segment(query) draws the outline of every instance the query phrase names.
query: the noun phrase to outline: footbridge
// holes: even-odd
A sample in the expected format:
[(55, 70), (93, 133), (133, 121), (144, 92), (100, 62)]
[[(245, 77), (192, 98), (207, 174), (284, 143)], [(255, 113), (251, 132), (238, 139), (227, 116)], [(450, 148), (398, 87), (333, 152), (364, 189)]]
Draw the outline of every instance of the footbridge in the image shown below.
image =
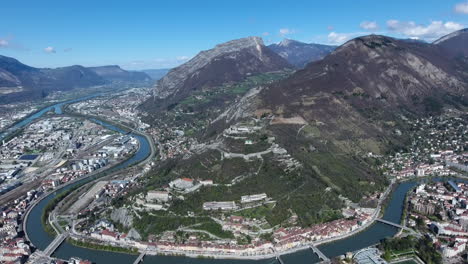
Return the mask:
[(399, 224), (389, 221), (379, 218), (377, 218), (376, 221), (389, 225), (402, 229), (409, 232), (414, 235), (416, 236), (420, 236), (420, 233), (416, 232), (412, 229), (405, 226), (403, 226)]
[(406, 230), (412, 232), (413, 230), (405, 226), (399, 225), (401, 224), (397, 224), (393, 222), (392, 222), (379, 218), (377, 218), (376, 221), (389, 225)]

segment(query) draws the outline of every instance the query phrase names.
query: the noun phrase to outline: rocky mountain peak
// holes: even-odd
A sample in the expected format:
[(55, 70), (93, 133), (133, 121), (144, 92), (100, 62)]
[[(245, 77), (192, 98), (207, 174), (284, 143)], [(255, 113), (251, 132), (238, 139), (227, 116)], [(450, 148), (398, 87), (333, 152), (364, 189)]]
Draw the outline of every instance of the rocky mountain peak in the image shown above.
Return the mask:
[(392, 38), (380, 35), (367, 35), (369, 36), (364, 36), (352, 39), (345, 43), (341, 46), (336, 49), (333, 53), (334, 54), (345, 52), (353, 52), (366, 50), (367, 51), (371, 49), (376, 50), (391, 47), (396, 47), (397, 40)]
[(285, 59), (291, 64), (298, 68), (302, 68), (309, 63), (315, 61), (320, 60), (334, 50), (335, 46), (324, 45), (311, 43), (305, 43), (295, 40), (285, 38), (281, 42), (269, 45), (268, 48), (269, 48)]
[(158, 82), (154, 90), (155, 97), (162, 99), (177, 94), (200, 88), (203, 86), (215, 86), (227, 82), (240, 80), (251, 74), (260, 73), (279, 70), (290, 66), (286, 61), (276, 54), (265, 47), (263, 40), (259, 37), (247, 37), (230, 41), (217, 45), (213, 48), (201, 52), (187, 62), (173, 69)]
[(287, 97), (279, 98), (274, 98), (274, 103), (289, 101), (296, 104), (298, 99), (305, 96), (310, 97), (325, 93), (330, 94), (343, 94), (350, 98), (353, 103), (358, 102), (360, 104), (367, 100), (374, 103), (391, 107), (405, 105), (411, 108), (414, 103), (414, 98), (421, 98), (446, 93), (461, 94), (466, 87), (463, 81), (463, 72), (452, 62), (443, 49), (429, 43), (411, 43), (389, 37), (377, 35), (371, 35), (351, 39), (322, 60), (310, 64), (302, 71), (298, 71), (286, 81), (280, 85), (281, 89), (271, 90), (274, 95), (283, 94)]
[(214, 49), (212, 51), (216, 50), (221, 53), (224, 53), (238, 51), (247, 48), (259, 48), (260, 46), (264, 46), (264, 42), (263, 42), (262, 38), (255, 36), (251, 36), (249, 37), (243, 38), (229, 41), (221, 44), (216, 45)]
[(294, 44), (306, 44), (295, 40), (284, 38), (278, 45), (282, 47), (287, 47)]

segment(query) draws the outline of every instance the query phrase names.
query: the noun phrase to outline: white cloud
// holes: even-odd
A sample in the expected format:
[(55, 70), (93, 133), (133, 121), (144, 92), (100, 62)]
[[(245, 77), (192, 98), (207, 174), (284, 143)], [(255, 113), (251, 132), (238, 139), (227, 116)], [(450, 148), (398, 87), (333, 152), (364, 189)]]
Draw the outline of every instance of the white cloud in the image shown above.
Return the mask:
[(5, 47), (9, 46), (9, 41), (8, 41), (5, 39), (0, 39), (0, 47)]
[(48, 46), (50, 47), (46, 47), (44, 50), (45, 52), (51, 54), (52, 53), (56, 53), (56, 51), (54, 47)]
[(455, 4), (454, 11), (457, 13), (464, 14), (468, 14), (468, 1), (466, 2), (457, 4), (456, 6)]
[(287, 28), (282, 28), (279, 30), (279, 34), (282, 36), (283, 36), (295, 33), (295, 30)]
[(358, 34), (354, 33), (342, 33), (330, 32), (327, 37), (328, 39), (328, 43), (336, 45), (337, 44), (341, 44), (352, 38)]
[(190, 57), (186, 56), (180, 56), (176, 57), (176, 60), (179, 61), (186, 61), (190, 59)]
[(405, 21), (392, 20), (388, 20), (387, 23), (388, 29), (393, 32), (398, 33), (407, 37), (413, 38), (417, 37), (417, 38), (429, 40), (433, 40), (453, 32), (454, 31), (462, 29), (464, 26), (458, 23), (450, 21), (445, 22), (441, 21), (433, 21), (428, 25), (423, 25), (417, 24), (412, 21), (405, 22)]
[(262, 35), (264, 36), (268, 36), (271, 34), (268, 32), (263, 32)]
[(360, 23), (360, 27), (365, 30), (371, 31), (376, 30), (379, 28), (377, 22), (373, 21), (364, 21)]

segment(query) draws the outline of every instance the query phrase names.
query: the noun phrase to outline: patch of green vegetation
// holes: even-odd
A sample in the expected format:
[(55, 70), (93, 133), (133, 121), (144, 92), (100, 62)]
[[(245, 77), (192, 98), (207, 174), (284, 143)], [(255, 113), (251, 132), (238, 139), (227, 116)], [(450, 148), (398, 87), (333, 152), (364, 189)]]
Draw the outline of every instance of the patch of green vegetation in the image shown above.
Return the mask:
[(59, 225), (63, 228), (64, 228), (68, 225), (68, 221), (64, 220), (65, 219), (60, 219), (58, 222)]
[(234, 97), (241, 96), (248, 92), (252, 88), (260, 85), (276, 81), (287, 77), (292, 72), (286, 71), (282, 72), (275, 72), (259, 74), (257, 75), (248, 77), (243, 81), (233, 84), (229, 83), (216, 87), (211, 88), (207, 87), (196, 92), (184, 99), (172, 108), (179, 107), (185, 110), (183, 112), (194, 112), (198, 108), (203, 108), (203, 106), (217, 102), (226, 101), (231, 101)]
[(384, 251), (383, 258), (389, 261), (392, 259), (401, 255), (405, 255), (412, 254), (414, 251), (425, 263), (432, 264), (438, 264), (442, 263), (442, 257), (433, 244), (430, 239), (426, 237), (420, 239), (410, 236), (406, 236), (408, 237), (398, 238), (384, 239), (379, 246), (380, 249)]
[(393, 263), (397, 264), (418, 264), (418, 262), (414, 260), (404, 260), (406, 261), (396, 262)]
[(49, 214), (59, 203), (61, 201), (69, 194), (78, 188), (79, 188), (79, 186), (75, 186), (75, 187), (69, 189), (58, 194), (55, 198), (48, 202), (48, 203), (44, 208), (42, 212), (41, 219), (42, 224), (47, 232), (52, 233), (54, 233), (53, 229), (49, 222), (48, 221), (48, 216)]
[[(159, 168), (156, 173), (148, 178), (148, 183), (155, 187), (166, 184), (172, 179), (185, 176), (204, 179), (211, 178), (217, 183), (222, 182), (229, 182), (226, 176), (230, 179), (240, 175), (244, 175), (243, 179), (231, 186), (207, 186), (200, 188), (197, 192), (186, 195), (184, 200), (175, 199), (168, 210), (177, 215), (185, 215), (189, 212), (193, 212), (199, 216), (207, 216), (218, 212), (207, 212), (202, 209), (203, 203), (209, 201), (238, 201), (242, 195), (265, 193), (277, 202), (273, 209), (263, 207), (243, 212), (247, 214), (265, 217), (271, 227), (284, 223), (294, 212), (298, 217), (298, 225), (306, 226), (336, 219), (341, 217), (340, 209), (343, 205), (336, 191), (325, 191), (326, 185), (321, 181), (319, 176), (312, 169), (306, 173), (301, 169), (285, 174), (284, 166), (273, 159), (273, 154), (263, 155), (263, 161), (257, 160), (250, 162), (246, 162), (242, 159), (225, 159), (221, 162), (217, 157), (215, 159), (209, 158), (212, 154), (205, 154), (194, 159), (179, 161), (171, 161)], [(241, 173), (247, 169), (256, 173), (252, 175)]]
[(109, 245), (105, 245), (97, 244), (89, 242), (81, 241), (72, 239), (68, 239), (67, 242), (71, 243), (73, 245), (80, 247), (93, 249), (97, 250), (115, 252), (119, 252), (131, 254), (138, 254), (138, 250), (135, 248), (126, 248), (113, 246)]
[(195, 179), (210, 179), (219, 184), (228, 184), (235, 178), (242, 175), (249, 175), (255, 173), (261, 164), (261, 160), (253, 160), (248, 162), (241, 158), (221, 159), (221, 154), (217, 151), (208, 151), (200, 155), (195, 155), (188, 159), (184, 160), (176, 160), (168, 161), (155, 171), (151, 173), (149, 177), (145, 179), (146, 181), (145, 186), (149, 189), (154, 189), (169, 183), (172, 180), (182, 177), (187, 177)]
[(141, 234), (143, 238), (147, 238), (149, 234), (157, 235), (161, 234), (165, 231), (176, 230), (181, 227), (186, 227), (192, 229), (203, 230), (208, 232), (216, 236), (224, 238), (233, 238), (233, 233), (222, 230), (221, 226), (208, 217), (187, 217), (171, 215), (167, 213), (163, 212), (159, 212), (156, 214), (151, 214), (146, 212), (138, 213), (142, 217), (135, 222), (133, 227)]
[[(271, 145), (267, 140), (268, 136), (264, 134), (252, 134), (254, 135), (249, 135), (249, 137), (245, 139), (239, 139), (225, 138), (224, 140), (226, 143), (227, 151), (235, 153), (240, 153), (245, 154), (261, 152), (267, 150)], [(246, 144), (246, 141), (251, 141), (250, 144)]]
[(252, 208), (241, 210), (234, 213), (233, 214), (233, 215), (240, 216), (247, 218), (253, 219), (253, 218), (257, 219), (261, 219), (267, 216), (271, 211), (273, 207), (272, 203), (267, 205), (264, 205)]
[(263, 233), (265, 234), (262, 234), (261, 233), (260, 238), (268, 241), (273, 241), (273, 233)]
[(205, 222), (199, 225), (193, 226), (192, 229), (201, 230), (207, 231), (208, 232), (218, 237), (223, 238), (234, 238), (234, 234), (233, 236), (232, 232), (223, 230), (222, 229), (221, 225), (213, 221), (207, 221), (209, 222)]
[(186, 106), (190, 105), (201, 104), (210, 102), (210, 99), (205, 97), (200, 97), (200, 99), (197, 99), (196, 96), (193, 95), (186, 98), (179, 103), (182, 106)]
[(307, 125), (303, 128), (302, 133), (307, 137), (320, 137), (321, 133), (318, 127), (317, 126)]

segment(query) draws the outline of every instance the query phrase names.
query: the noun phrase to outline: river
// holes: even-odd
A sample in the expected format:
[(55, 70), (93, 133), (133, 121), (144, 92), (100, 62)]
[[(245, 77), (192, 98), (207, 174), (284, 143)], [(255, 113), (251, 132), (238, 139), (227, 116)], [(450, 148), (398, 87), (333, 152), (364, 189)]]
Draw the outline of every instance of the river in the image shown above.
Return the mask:
[(13, 125), (0, 134), (0, 141), (7, 137), (9, 135), (23, 128), (29, 124), (33, 121), (41, 117), (46, 113), (53, 110), (57, 114), (62, 114), (62, 105), (74, 103), (90, 99), (101, 95), (101, 93), (96, 93), (90, 95), (54, 104), (47, 107), (43, 108), (28, 116), (22, 120), (13, 124)]
[[(332, 257), (344, 254), (351, 251), (355, 251), (377, 243), (381, 240), (387, 237), (391, 237), (398, 232), (397, 228), (381, 223), (375, 223), (367, 229), (351, 237), (321, 245), (318, 247), (327, 257)], [(41, 221), (42, 212), (44, 208), (56, 195), (77, 185), (83, 183), (93, 180), (95, 178), (91, 177), (80, 180), (61, 189), (49, 195), (36, 205), (31, 211), (26, 225), (29, 237), (34, 246), (43, 251), (54, 238), (44, 230)], [(68, 259), (73, 256), (89, 260), (99, 264), (103, 263), (122, 264), (133, 263), (137, 256), (128, 254), (94, 250), (73, 246), (65, 241), (56, 251), (53, 256), (63, 259)], [(163, 264), (200, 264), (204, 263), (221, 264), (227, 264), (242, 263), (249, 264), (276, 263), (275, 259), (257, 260), (233, 260), (211, 259), (200, 259), (181, 257), (159, 256), (145, 256), (143, 263), (146, 264), (152, 263)], [(403, 212), (403, 205), (406, 193), (416, 185), (417, 181), (409, 181), (398, 184), (394, 191), (390, 195), (390, 199), (384, 214), (383, 219), (394, 222), (399, 223)], [(138, 134), (130, 134), (139, 141), (140, 148), (131, 158), (113, 168), (112, 170), (119, 170), (140, 162), (147, 158), (151, 151), (150, 144), (146, 138)], [(61, 107), (66, 104), (87, 100), (98, 95), (92, 95), (85, 97), (60, 103), (45, 108), (26, 119), (16, 124), (17, 129), (22, 128), (49, 111), (54, 109), (57, 114), (62, 114)], [(283, 261), (287, 264), (306, 263), (310, 263), (319, 262), (318, 257), (309, 250), (304, 250), (298, 252), (282, 256)], [(92, 120), (99, 123), (105, 127), (120, 133), (125, 133), (123, 130), (110, 124), (97, 120)]]

